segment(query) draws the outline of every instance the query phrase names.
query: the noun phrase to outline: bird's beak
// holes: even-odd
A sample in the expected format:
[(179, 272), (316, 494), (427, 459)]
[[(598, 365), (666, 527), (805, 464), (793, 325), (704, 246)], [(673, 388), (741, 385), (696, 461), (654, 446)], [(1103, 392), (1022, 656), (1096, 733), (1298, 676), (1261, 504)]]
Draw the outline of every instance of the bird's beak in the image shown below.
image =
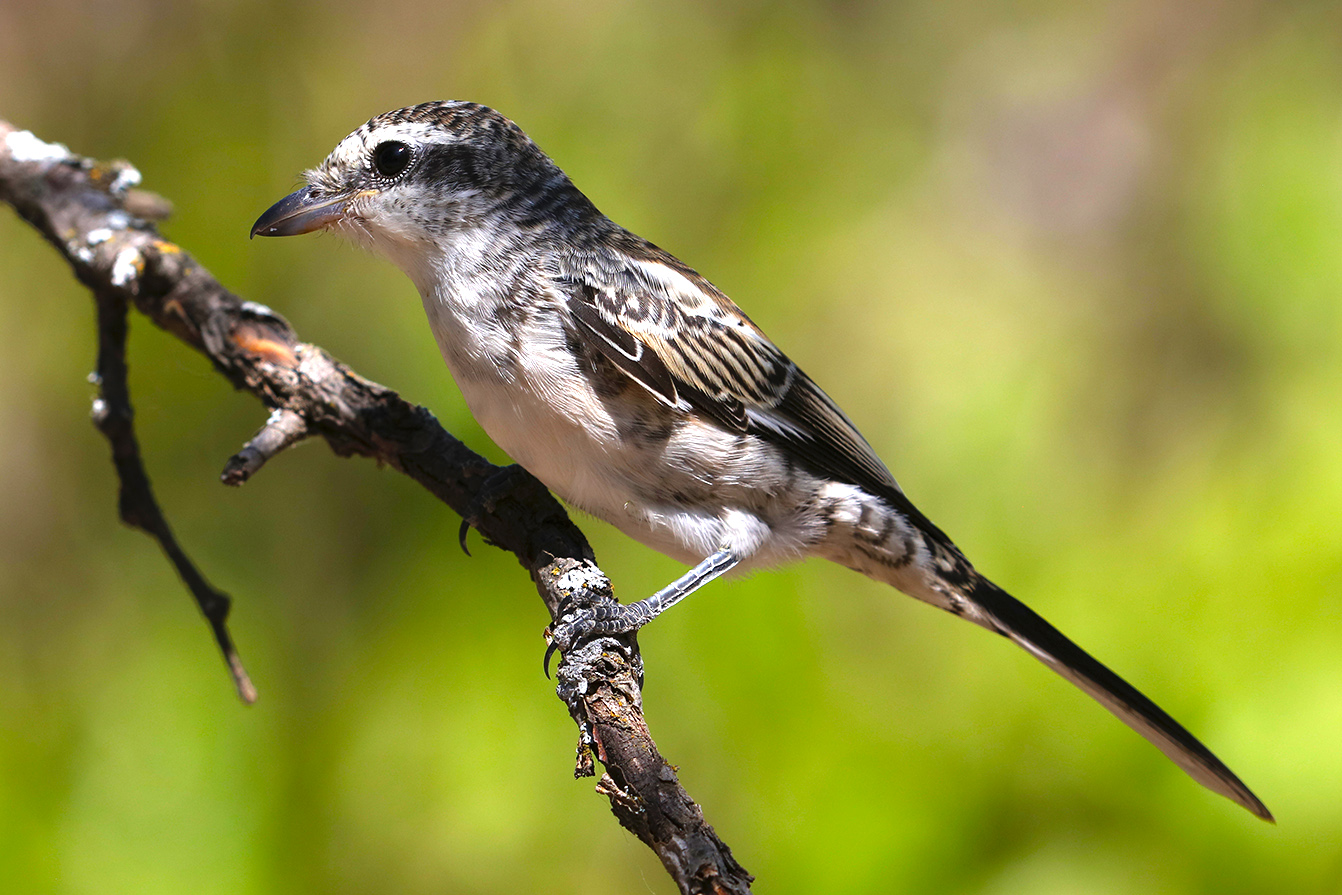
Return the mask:
[(324, 197), (315, 196), (311, 187), (304, 187), (279, 200), (260, 216), (251, 229), (251, 236), (287, 236), (303, 234), (326, 228), (337, 222), (345, 212), (347, 204), (352, 197), (346, 194)]

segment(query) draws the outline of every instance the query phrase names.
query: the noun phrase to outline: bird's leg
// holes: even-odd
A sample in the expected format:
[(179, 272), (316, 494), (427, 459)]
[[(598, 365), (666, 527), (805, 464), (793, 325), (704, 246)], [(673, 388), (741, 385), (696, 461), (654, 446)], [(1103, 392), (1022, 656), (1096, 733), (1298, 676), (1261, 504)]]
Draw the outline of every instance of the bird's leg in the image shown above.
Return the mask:
[(600, 636), (613, 636), (636, 631), (699, 588), (733, 568), (741, 561), (741, 556), (729, 548), (722, 548), (707, 557), (682, 576), (649, 597), (631, 604), (623, 605), (612, 601), (576, 610), (562, 602), (558, 608), (558, 619), (552, 628), (550, 645), (546, 652), (545, 665), (548, 674), (548, 660), (556, 650), (568, 650), (577, 640)]
[(699, 588), (728, 571), (740, 562), (740, 556), (727, 548), (722, 548), (707, 557), (684, 575), (649, 597), (626, 606), (620, 606), (620, 616), (625, 627), (616, 633), (640, 628)]

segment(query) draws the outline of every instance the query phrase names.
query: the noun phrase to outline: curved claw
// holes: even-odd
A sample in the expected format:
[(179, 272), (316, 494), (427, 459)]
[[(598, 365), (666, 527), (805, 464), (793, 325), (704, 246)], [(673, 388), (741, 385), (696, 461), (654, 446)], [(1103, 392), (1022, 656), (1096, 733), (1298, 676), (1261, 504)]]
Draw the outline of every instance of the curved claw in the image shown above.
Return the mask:
[(463, 518), (459, 531), (459, 544), (464, 553), (469, 557), (471, 557), (467, 544), (467, 537), (471, 527), (471, 522), (467, 519)]
[[(572, 595), (561, 596), (555, 610), (553, 623), (546, 629), (548, 646), (543, 659), (543, 670), (547, 679), (550, 679), (549, 664), (552, 657), (557, 651), (561, 652), (559, 631), (565, 628), (570, 636), (575, 621), (570, 620), (567, 624), (563, 621), (572, 611)], [(565, 637), (563, 641), (572, 645), (573, 641), (572, 636)]]

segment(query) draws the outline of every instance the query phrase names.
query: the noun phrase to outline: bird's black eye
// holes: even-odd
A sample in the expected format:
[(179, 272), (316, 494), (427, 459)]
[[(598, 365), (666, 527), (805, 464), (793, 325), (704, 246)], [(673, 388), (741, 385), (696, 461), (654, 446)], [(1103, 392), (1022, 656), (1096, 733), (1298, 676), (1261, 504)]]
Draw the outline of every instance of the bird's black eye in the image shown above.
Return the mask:
[(396, 177), (405, 171), (411, 161), (412, 153), (410, 147), (403, 142), (395, 141), (387, 141), (376, 146), (373, 152), (373, 160), (374, 166), (379, 174), (388, 178)]

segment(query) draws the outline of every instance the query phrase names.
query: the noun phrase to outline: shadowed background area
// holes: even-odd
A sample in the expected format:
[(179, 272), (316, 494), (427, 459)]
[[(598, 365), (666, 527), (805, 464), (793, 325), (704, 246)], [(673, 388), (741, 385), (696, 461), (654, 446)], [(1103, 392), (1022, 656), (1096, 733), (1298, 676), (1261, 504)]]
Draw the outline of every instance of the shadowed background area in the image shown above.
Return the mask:
[[(914, 500), (985, 571), (1166, 707), (1236, 770), (1279, 817), (1275, 829), (1205, 791), (1087, 698), (1001, 640), (837, 567), (814, 563), (711, 586), (644, 632), (647, 715), (660, 745), (762, 891), (782, 893), (1326, 893), (1342, 888), (1342, 538), (1342, 351), (1342, 14), (1334, 3), (1125, 3), (831, 2), (149, 3), (0, 4), (0, 117), (89, 156), (130, 158), (177, 210), (163, 228), (233, 290), (287, 315), (302, 336), (438, 414), (446, 427), (498, 462), (505, 460), (469, 417), (439, 358), (412, 286), (397, 271), (330, 238), (247, 242), (251, 221), (373, 113), (430, 99), (465, 98), (492, 105), (518, 121), (608, 215), (685, 259), (725, 290), (850, 413)], [(8, 211), (0, 224), (0, 876), (24, 893), (671, 893), (653, 856), (613, 822), (604, 800), (570, 778), (575, 729), (539, 671), (545, 611), (516, 562), (472, 537), (472, 559), (455, 546), (459, 519), (403, 477), (309, 443), (275, 460), (241, 491), (218, 485), (219, 469), (266, 416), (180, 343), (134, 317), (130, 357), (141, 442), (165, 512), (209, 578), (236, 598), (232, 628), (262, 699), (239, 706), (202, 620), (150, 540), (118, 525), (108, 448), (88, 422), (94, 342), (92, 303), (54, 254)], [(664, 585), (680, 569), (592, 520), (579, 520), (626, 601)]]

